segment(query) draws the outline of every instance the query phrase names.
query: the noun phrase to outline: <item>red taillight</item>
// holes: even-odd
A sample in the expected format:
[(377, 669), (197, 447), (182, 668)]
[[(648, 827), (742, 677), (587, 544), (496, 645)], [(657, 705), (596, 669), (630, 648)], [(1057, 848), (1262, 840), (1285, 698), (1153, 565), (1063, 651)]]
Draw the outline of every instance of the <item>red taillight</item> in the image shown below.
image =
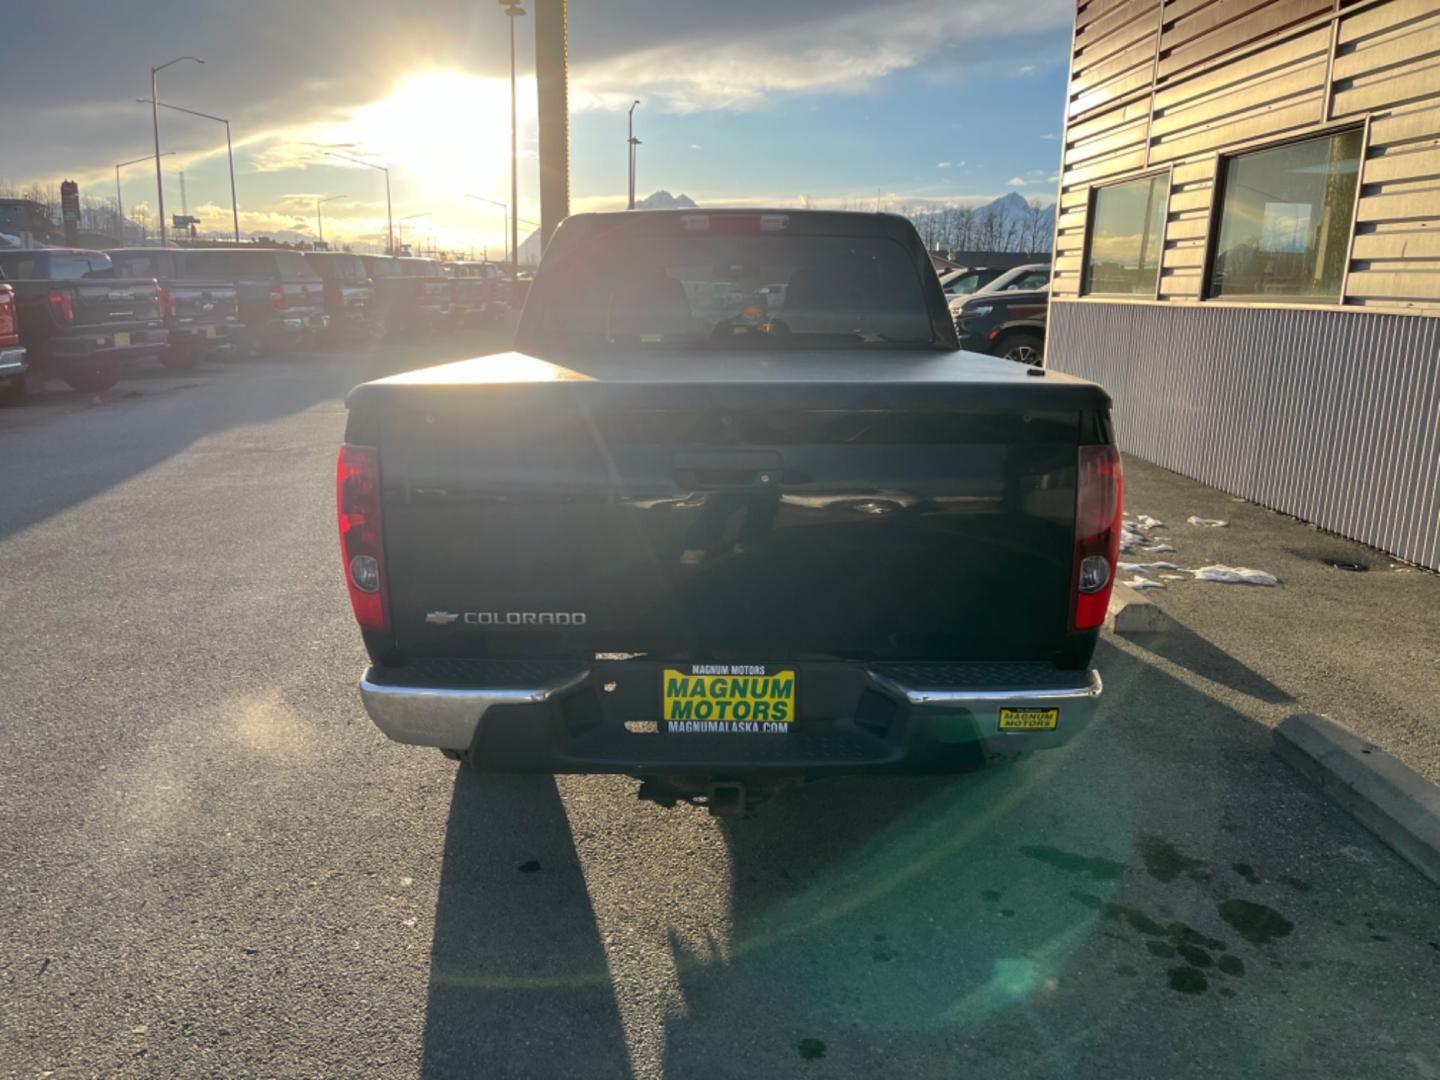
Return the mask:
[(337, 462), (337, 507), (339, 532), (345, 576), (354, 615), (362, 628), (380, 631), (390, 630), (383, 541), (379, 454), (375, 447), (343, 444)]
[(1114, 445), (1079, 446), (1075, 530), (1075, 547), (1072, 583), (1071, 629), (1086, 630), (1100, 626), (1105, 619), (1115, 576), (1122, 525), (1123, 499), (1123, 480), (1120, 454)]
[(417, 281), (415, 284), (415, 296), (417, 300), (422, 300), (425, 298), (426, 292), (425, 282), (421, 281)]
[(17, 332), (12, 290), (7, 286), (0, 286), (0, 338), (13, 337)]
[(286, 294), (283, 285), (273, 285), (270, 291), (270, 298), (272, 306), (275, 310), (285, 310), (287, 305)]
[(49, 294), (49, 303), (52, 314), (57, 321), (66, 324), (73, 323), (73, 307), (71, 295), (66, 291), (54, 291)]
[(330, 285), (325, 288), (324, 292), (326, 305), (331, 308), (340, 308), (343, 304), (342, 289), (337, 285)]
[(161, 318), (172, 318), (175, 313), (175, 304), (173, 292), (157, 284), (156, 289), (156, 298)]

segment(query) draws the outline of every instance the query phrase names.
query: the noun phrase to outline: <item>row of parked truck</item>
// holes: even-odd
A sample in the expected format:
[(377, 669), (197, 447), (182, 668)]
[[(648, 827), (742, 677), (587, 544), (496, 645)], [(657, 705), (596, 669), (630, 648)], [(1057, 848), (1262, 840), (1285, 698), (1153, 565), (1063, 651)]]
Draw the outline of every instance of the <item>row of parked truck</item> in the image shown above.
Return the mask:
[(288, 351), (321, 337), (394, 340), (440, 330), (479, 325), (505, 316), (512, 301), (512, 284), (497, 265), (480, 262), (442, 263), (436, 259), (239, 247), (235, 248), (126, 248), (103, 251), (60, 248), (0, 248), (0, 404), (15, 404), (25, 397), (27, 382), (55, 376), (79, 391), (96, 392), (114, 386), (131, 360), (152, 355), (174, 370), (188, 369), (213, 348), (251, 354)]

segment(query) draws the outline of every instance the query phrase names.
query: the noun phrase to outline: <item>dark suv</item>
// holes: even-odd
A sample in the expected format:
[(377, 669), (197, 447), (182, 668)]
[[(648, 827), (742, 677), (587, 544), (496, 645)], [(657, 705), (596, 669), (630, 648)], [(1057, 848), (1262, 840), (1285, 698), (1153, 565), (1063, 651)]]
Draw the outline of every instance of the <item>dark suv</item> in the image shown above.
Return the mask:
[(961, 347), (968, 351), (991, 354), (1038, 367), (1043, 361), (1051, 268), (1048, 264), (1027, 264), (1008, 271), (974, 294), (952, 301), (951, 307)]
[(322, 278), (298, 251), (271, 249), (214, 249), (188, 250), (184, 263), (185, 278), (234, 282), (238, 290), (241, 328), (237, 332), (240, 342), (252, 352), (277, 351), (297, 347), (328, 327)]

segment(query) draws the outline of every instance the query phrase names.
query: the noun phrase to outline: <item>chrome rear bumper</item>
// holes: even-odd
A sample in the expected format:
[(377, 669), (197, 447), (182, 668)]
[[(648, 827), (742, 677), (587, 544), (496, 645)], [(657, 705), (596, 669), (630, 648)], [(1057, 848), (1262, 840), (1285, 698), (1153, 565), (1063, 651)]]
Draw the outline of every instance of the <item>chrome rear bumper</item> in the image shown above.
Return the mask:
[[(722, 757), (751, 746), (779, 768), (791, 753), (819, 740), (845, 744), (845, 764), (876, 769), (898, 767), (924, 758), (937, 746), (966, 745), (992, 759), (1064, 745), (1092, 722), (1103, 690), (1098, 670), (1061, 671), (1045, 663), (800, 664), (800, 678), (812, 700), (830, 702), (817, 717), (799, 716), (796, 731), (748, 744), (746, 735), (717, 734)], [(565, 771), (694, 758), (702, 742), (688, 734), (629, 735), (626, 723), (658, 716), (659, 663), (598, 661), (591, 664), (456, 660), (419, 662), (412, 668), (371, 667), (358, 683), (364, 707), (380, 731), (397, 742), (456, 750), (476, 749), (486, 742), (486, 729), (504, 728), (530, 743), (531, 760), (550, 760)], [(566, 710), (587, 699), (590, 704), (563, 719)], [(860, 712), (866, 697), (886, 702), (877, 712), (873, 701)], [(500, 705), (505, 707), (488, 724), (485, 717)]]

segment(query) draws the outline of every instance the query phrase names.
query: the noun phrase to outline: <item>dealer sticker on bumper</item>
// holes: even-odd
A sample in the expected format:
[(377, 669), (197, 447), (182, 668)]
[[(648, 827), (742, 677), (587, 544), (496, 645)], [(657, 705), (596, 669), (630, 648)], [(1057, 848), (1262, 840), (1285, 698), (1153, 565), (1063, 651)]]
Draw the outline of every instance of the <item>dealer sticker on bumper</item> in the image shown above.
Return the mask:
[(1053, 730), (1057, 727), (1059, 708), (1033, 709), (1001, 708), (999, 714), (999, 729), (1009, 731), (1022, 731)]
[(678, 668), (665, 668), (662, 673), (662, 719), (668, 732), (782, 733), (788, 731), (795, 716), (796, 673), (794, 669), (752, 664), (697, 664)]

